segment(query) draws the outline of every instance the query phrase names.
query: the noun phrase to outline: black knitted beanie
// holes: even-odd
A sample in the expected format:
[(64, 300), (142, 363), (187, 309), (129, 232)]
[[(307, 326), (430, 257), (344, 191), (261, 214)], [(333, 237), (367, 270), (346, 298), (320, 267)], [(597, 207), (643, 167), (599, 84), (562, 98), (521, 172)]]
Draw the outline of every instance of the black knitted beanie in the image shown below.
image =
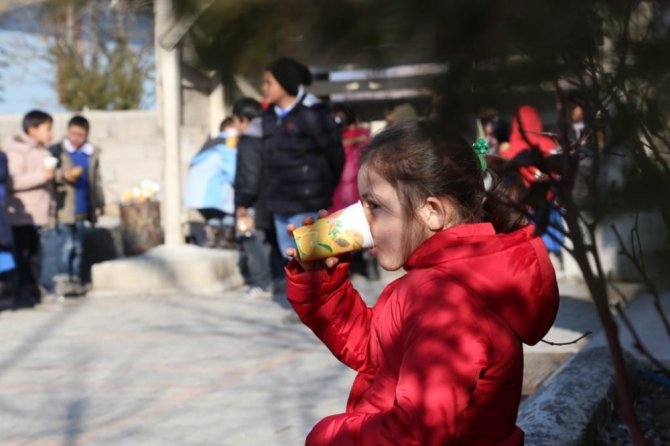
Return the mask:
[(280, 57), (274, 61), (267, 67), (267, 71), (271, 72), (277, 81), (288, 94), (292, 96), (297, 96), (300, 85), (306, 86), (312, 84), (312, 76), (307, 66), (289, 57)]

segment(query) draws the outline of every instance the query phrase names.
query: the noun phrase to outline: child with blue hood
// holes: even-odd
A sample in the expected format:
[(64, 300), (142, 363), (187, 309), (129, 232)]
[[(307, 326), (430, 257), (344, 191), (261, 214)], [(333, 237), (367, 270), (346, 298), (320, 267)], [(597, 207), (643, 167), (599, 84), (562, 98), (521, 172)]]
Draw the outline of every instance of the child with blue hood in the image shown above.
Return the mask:
[(206, 239), (205, 246), (210, 247), (234, 248), (234, 185), (236, 169), (237, 149), (237, 132), (234, 127), (232, 118), (227, 118), (221, 123), (219, 136), (206, 142), (202, 148), (192, 159), (189, 168), (184, 199), (185, 206), (197, 210), (206, 221), (205, 229)]

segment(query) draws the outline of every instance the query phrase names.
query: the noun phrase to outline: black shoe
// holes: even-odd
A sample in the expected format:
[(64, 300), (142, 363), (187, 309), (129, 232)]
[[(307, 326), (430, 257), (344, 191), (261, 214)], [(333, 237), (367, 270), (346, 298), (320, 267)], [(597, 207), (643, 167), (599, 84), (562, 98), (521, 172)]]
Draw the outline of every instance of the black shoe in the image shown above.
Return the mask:
[(64, 295), (66, 297), (80, 297), (86, 295), (86, 287), (82, 284), (80, 280), (74, 279), (68, 283), (68, 287)]
[(35, 306), (35, 302), (31, 300), (20, 299), (16, 299), (12, 304), (11, 309), (14, 310), (19, 310), (23, 309), (34, 308)]
[(34, 285), (22, 285), (18, 290), (15, 296), (12, 308), (15, 309), (33, 308), (33, 307), (41, 303), (41, 292), (38, 286)]
[(60, 280), (56, 282), (55, 288), (55, 292), (58, 296), (67, 297), (78, 297), (86, 295), (86, 289), (79, 279), (75, 278), (70, 278), (67, 280)]

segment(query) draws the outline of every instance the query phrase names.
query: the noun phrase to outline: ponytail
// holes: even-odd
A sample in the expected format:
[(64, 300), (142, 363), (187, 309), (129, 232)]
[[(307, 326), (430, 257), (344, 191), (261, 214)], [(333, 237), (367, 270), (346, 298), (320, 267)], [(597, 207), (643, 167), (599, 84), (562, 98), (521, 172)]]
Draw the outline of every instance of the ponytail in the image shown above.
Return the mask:
[(523, 201), (526, 191), (522, 177), (518, 170), (510, 168), (508, 160), (494, 155), (486, 155), (486, 162), (487, 167), (484, 181), (486, 192), (486, 197), (483, 202), (484, 220), (492, 223), (498, 233), (512, 232), (528, 224), (527, 214), (523, 207)]

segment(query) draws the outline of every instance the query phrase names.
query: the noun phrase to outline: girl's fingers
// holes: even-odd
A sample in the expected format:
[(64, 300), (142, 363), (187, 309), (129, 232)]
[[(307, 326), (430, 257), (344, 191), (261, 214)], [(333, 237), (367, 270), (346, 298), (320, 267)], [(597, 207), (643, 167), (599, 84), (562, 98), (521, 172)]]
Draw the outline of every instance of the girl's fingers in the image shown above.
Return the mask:
[[(330, 268), (334, 268), (339, 263), (339, 259), (336, 257), (330, 257), (324, 260), (313, 262), (302, 262), (298, 255), (297, 249), (293, 248), (285, 248), (285, 254), (289, 257), (295, 259), (298, 261), (304, 270), (311, 270), (325, 267)], [(302, 220), (302, 225), (309, 225), (314, 223), (315, 219), (311, 216), (307, 216)], [(328, 215), (328, 211), (323, 209), (318, 211), (318, 218), (323, 218)], [(291, 223), (286, 228), (289, 235), (296, 229), (296, 225)]]
[(292, 258), (297, 258), (297, 250), (293, 248), (286, 248), (285, 253), (288, 256)]

